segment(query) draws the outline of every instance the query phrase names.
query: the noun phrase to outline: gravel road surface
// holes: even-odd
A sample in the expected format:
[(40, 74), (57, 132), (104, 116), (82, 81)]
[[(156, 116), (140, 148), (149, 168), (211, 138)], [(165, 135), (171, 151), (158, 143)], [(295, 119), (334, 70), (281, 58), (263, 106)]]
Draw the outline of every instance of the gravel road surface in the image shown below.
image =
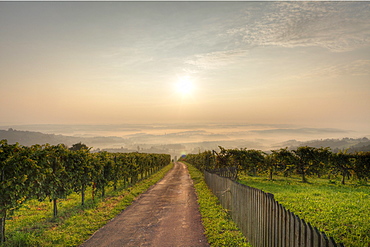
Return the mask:
[(111, 247), (126, 246), (152, 246), (171, 247), (209, 246), (206, 238), (203, 233), (204, 230), (202, 225), (194, 188), (186, 166), (181, 163), (176, 163), (173, 169), (169, 171), (163, 179), (146, 192), (141, 195), (133, 204), (95, 233), (91, 238), (81, 245), (81, 247), (100, 247), (107, 246)]

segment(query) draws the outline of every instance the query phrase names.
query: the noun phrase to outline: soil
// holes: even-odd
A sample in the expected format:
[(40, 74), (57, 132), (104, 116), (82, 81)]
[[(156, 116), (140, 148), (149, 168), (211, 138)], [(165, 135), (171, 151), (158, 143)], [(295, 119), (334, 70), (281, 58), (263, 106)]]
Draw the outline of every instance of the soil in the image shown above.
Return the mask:
[(203, 233), (204, 229), (202, 223), (194, 187), (186, 166), (181, 163), (175, 163), (174, 168), (169, 171), (162, 180), (140, 196), (134, 203), (92, 235), (93, 236), (80, 246), (83, 247), (100, 247), (107, 246), (111, 247), (122, 246), (150, 246), (173, 247), (182, 246), (186, 247), (195, 246), (209, 246), (206, 238)]

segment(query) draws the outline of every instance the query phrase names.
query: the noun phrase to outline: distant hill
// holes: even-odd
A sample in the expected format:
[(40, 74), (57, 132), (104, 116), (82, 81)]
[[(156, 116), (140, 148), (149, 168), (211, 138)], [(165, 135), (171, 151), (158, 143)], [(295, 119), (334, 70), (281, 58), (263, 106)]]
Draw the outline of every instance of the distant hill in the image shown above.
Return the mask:
[(366, 142), (359, 143), (349, 148), (348, 151), (349, 153), (360, 152), (370, 152), (370, 141)]
[(307, 146), (319, 148), (322, 147), (330, 147), (333, 152), (337, 152), (341, 150), (348, 150), (348, 152), (357, 152), (362, 151), (366, 152), (370, 151), (370, 141), (368, 138), (364, 137), (365, 138), (359, 138), (355, 139), (353, 138), (331, 139), (318, 140), (314, 140), (303, 142), (292, 140), (275, 145), (275, 147), (280, 146), (289, 147), (290, 149), (294, 149), (300, 146)]
[[(263, 140), (255, 140), (233, 139), (225, 140), (226, 138), (221, 135), (211, 135), (211, 141), (201, 141), (196, 137), (203, 132), (180, 132), (171, 134), (159, 135), (140, 133), (127, 136), (127, 138), (111, 136), (105, 137), (81, 137), (50, 134), (45, 134), (40, 132), (24, 131), (15, 130), (10, 128), (7, 130), (0, 130), (0, 139), (7, 139), (10, 144), (18, 143), (25, 146), (30, 146), (36, 144), (47, 144), (56, 145), (62, 143), (69, 147), (76, 143), (82, 142), (96, 151), (100, 150), (104, 150), (112, 152), (140, 152), (163, 153), (169, 153), (172, 155), (176, 155), (180, 153), (197, 153), (206, 150), (218, 150), (218, 145), (227, 148), (241, 148), (258, 149), (266, 151), (287, 147), (290, 149), (295, 149), (300, 146), (323, 147), (330, 147), (333, 152), (349, 149), (347, 152), (370, 151), (370, 141), (367, 137), (355, 139), (351, 138), (314, 140), (302, 142), (302, 141), (293, 140), (277, 143), (272, 146), (265, 144)], [(194, 142), (190, 142), (193, 138)]]
[(10, 128), (7, 130), (0, 130), (0, 140), (7, 139), (9, 144), (13, 144), (17, 142), (24, 146), (30, 146), (36, 144), (44, 144), (48, 143), (52, 145), (63, 144), (68, 145), (66, 146), (71, 146), (76, 143), (81, 142), (85, 144), (90, 147), (115, 144), (120, 143), (120, 144), (125, 143), (125, 139), (118, 137), (77, 137), (60, 135), (50, 134), (46, 134), (39, 132), (24, 131), (20, 131)]

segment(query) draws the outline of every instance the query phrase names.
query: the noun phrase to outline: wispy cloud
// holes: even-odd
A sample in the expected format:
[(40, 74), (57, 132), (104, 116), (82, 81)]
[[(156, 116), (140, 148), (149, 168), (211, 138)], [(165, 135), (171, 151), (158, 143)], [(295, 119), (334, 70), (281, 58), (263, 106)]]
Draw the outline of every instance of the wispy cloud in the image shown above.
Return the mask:
[[(325, 48), (334, 52), (343, 52), (370, 45), (370, 2), (278, 2), (274, 3), (260, 3), (260, 7), (264, 10), (259, 9), (254, 15), (247, 11), (245, 20), (249, 21), (243, 25), (232, 28), (227, 31), (228, 34), (236, 39), (240, 39), (246, 44), (256, 46), (267, 46), (298, 47), (316, 46)], [(257, 13), (261, 18), (257, 19)]]
[[(200, 38), (203, 43), (207, 41), (212, 45), (206, 53), (196, 53), (185, 58), (184, 63), (192, 68), (209, 70), (216, 69), (235, 64), (248, 58), (250, 51), (256, 47), (270, 46), (291, 48), (298, 47), (321, 47), (333, 52), (346, 52), (370, 45), (370, 3), (366, 2), (253, 2), (248, 2), (241, 6), (240, 11), (228, 21), (217, 23), (218, 28), (211, 34), (207, 30), (208, 38), (198, 33), (194, 37)], [(338, 68), (344, 73), (367, 73), (367, 61), (358, 61), (346, 68)]]
[(296, 78), (303, 78), (322, 77), (326, 77), (335, 78), (343, 76), (370, 76), (370, 60), (356, 60), (349, 63), (344, 63), (322, 67), (321, 66), (312, 70), (308, 71), (306, 73), (295, 76), (293, 77)]
[(324, 134), (337, 133), (341, 133), (346, 134), (344, 133), (349, 133), (350, 131), (340, 129), (330, 128), (288, 128), (284, 129), (273, 129), (263, 130), (259, 130), (249, 131), (252, 133), (264, 134), (269, 135), (276, 134), (280, 135), (285, 134), (300, 134), (311, 135)]
[(217, 69), (217, 68), (226, 66), (234, 63), (239, 59), (243, 58), (249, 53), (245, 50), (229, 50), (227, 51), (222, 51), (212, 52), (204, 54), (199, 54), (192, 57), (185, 62), (185, 63), (196, 66), (197, 67), (203, 69)]

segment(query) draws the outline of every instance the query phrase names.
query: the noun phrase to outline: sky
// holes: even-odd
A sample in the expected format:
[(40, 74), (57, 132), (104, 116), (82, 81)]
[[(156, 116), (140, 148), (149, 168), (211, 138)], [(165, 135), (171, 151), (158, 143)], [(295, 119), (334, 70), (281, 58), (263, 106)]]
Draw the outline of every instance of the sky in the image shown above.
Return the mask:
[(78, 124), (169, 123), (253, 124), (290, 125), (317, 128), (334, 128), (359, 131), (370, 135), (370, 2), (316, 2), (0, 2), (0, 124)]

